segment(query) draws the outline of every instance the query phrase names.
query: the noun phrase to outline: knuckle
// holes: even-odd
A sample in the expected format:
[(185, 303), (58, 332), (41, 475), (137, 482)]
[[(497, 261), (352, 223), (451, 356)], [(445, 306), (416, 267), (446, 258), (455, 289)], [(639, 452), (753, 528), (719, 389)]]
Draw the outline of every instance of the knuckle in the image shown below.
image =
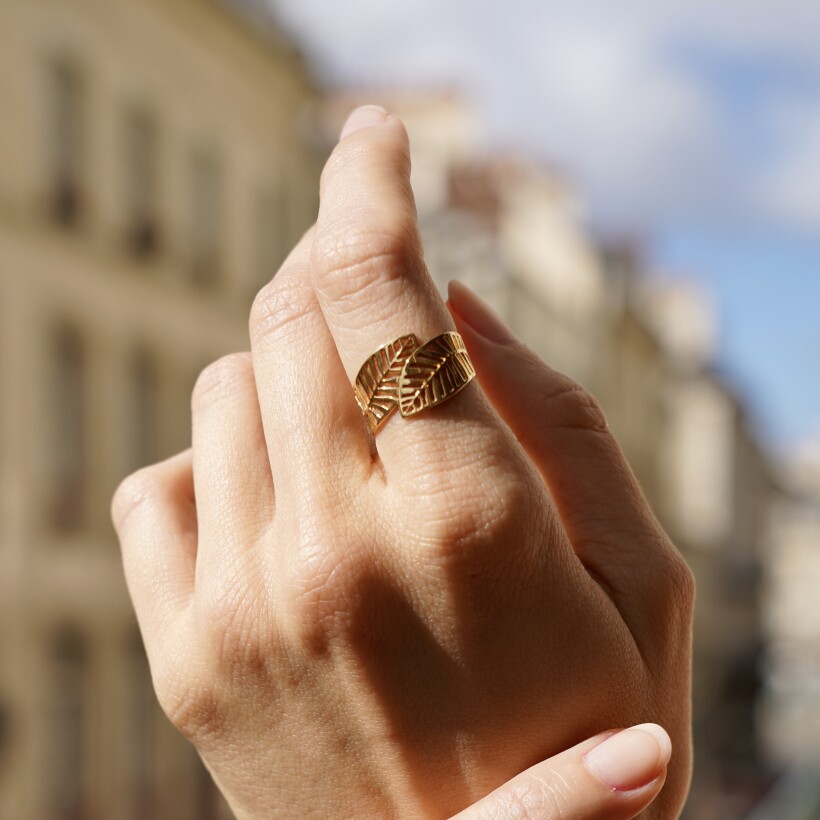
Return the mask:
[(408, 280), (420, 274), (422, 269), (421, 252), (414, 226), (404, 225), (398, 219), (397, 224), (378, 230), (366, 230), (358, 229), (326, 233), (315, 247), (315, 268), (318, 273), (319, 286), (334, 302), (343, 305), (348, 300), (362, 301), (361, 294), (366, 291), (368, 304), (378, 303), (378, 308), (384, 308), (403, 297)]
[(212, 649), (212, 656), (217, 666), (231, 677), (262, 679), (266, 678), (275, 643), (271, 626), (274, 620), (263, 611), (267, 605), (267, 591), (258, 585), (252, 583), (242, 574), (238, 574), (230, 580), (225, 580), (211, 587), (207, 596), (206, 611), (202, 620), (206, 627)]
[(125, 478), (119, 485), (114, 494), (111, 506), (111, 516), (115, 527), (118, 531), (122, 531), (126, 523), (134, 516), (137, 511), (158, 503), (163, 495), (162, 483), (155, 464), (141, 469)]
[(680, 554), (670, 545), (662, 556), (660, 570), (653, 574), (652, 597), (657, 604), (653, 611), (662, 613), (664, 617), (652, 622), (658, 625), (651, 643), (657, 653), (654, 663), (657, 668), (678, 675), (682, 664), (687, 665), (691, 662), (692, 642), (692, 627), (694, 614), (696, 587), (694, 575)]
[(597, 399), (589, 391), (573, 380), (565, 376), (560, 376), (557, 381), (550, 384), (548, 388), (542, 388), (538, 397), (541, 405), (548, 409), (548, 413), (545, 417), (545, 423), (551, 428), (596, 432), (606, 432), (608, 428), (606, 417)]
[(694, 574), (689, 566), (677, 550), (671, 549), (666, 563), (665, 574), (669, 597), (674, 609), (687, 621), (694, 609), (696, 591), (696, 583)]
[(170, 664), (164, 663), (154, 675), (154, 688), (161, 708), (173, 726), (188, 739), (198, 743), (206, 737), (219, 734), (223, 721), (223, 709), (214, 687), (190, 679), (188, 671), (184, 672)]
[(194, 410), (205, 408), (217, 402), (221, 399), (243, 391), (253, 384), (253, 371), (249, 353), (236, 353), (224, 356), (204, 368), (197, 379), (192, 396), (192, 406)]
[(311, 284), (302, 277), (289, 276), (283, 272), (275, 279), (263, 287), (257, 294), (251, 307), (249, 325), (251, 338), (259, 340), (269, 337), (276, 337), (287, 333), (292, 325), (316, 309), (315, 300)]
[(535, 520), (532, 488), (529, 481), (511, 473), (501, 465), (495, 466), (484, 465), (459, 479), (451, 474), (444, 478), (444, 488), (413, 501), (414, 538), (429, 562), (434, 566), (445, 565), (451, 570), (460, 565), (464, 572), (473, 573), (493, 563), (509, 561), (510, 551), (498, 551), (497, 544), (501, 541), (510, 543), (510, 549), (514, 549), (514, 539), (508, 537), (523, 520)]

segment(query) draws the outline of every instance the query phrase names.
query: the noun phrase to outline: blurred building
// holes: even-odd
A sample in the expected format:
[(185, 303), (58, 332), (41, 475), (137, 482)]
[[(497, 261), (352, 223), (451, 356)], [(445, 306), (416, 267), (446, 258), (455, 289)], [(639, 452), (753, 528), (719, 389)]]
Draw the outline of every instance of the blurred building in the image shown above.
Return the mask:
[(0, 6), (0, 281), (0, 818), (65, 820), (217, 817), (215, 789), (196, 756), (158, 712), (122, 573), (118, 548), (109, 522), (108, 501), (119, 479), (133, 469), (188, 446), (190, 389), (200, 368), (221, 353), (246, 348), (247, 308), (256, 289), (272, 276), (286, 251), (316, 213), (318, 162), (300, 131), (303, 107), (315, 96), (309, 73), (292, 47), (270, 27), (253, 30), (215, 0), (4, 0)]
[[(665, 480), (666, 462), (663, 457), (669, 419), (668, 409), (669, 391), (674, 381), (674, 372), (669, 354), (651, 319), (651, 311), (647, 302), (648, 276), (640, 250), (634, 242), (603, 243), (599, 249), (602, 266), (606, 275), (606, 302), (603, 322), (606, 329), (596, 356), (600, 373), (597, 393), (606, 411), (610, 426), (624, 451), (650, 505), (665, 527), (669, 529), (669, 500)], [(675, 541), (675, 532), (669, 532)]]
[(669, 373), (663, 397), (665, 420), (661, 445), (665, 526), (693, 569), (698, 586), (694, 628), (693, 719), (696, 745), (695, 774), (687, 816), (701, 820), (742, 817), (770, 783), (759, 717), (764, 673), (765, 627), (764, 572), (773, 551), (771, 516), (777, 493), (772, 471), (753, 423), (737, 392), (714, 367), (716, 329), (707, 299), (690, 283), (683, 282), (649, 294), (651, 321), (663, 345)]
[[(448, 279), (459, 279), (477, 291), (537, 353), (557, 369), (570, 374), (595, 391), (602, 377), (599, 355), (606, 330), (605, 316), (606, 302), (605, 280), (594, 248), (580, 222), (571, 188), (550, 170), (520, 158), (503, 157), (490, 160), (483, 158), (465, 159), (449, 168), (449, 197), (435, 214), (422, 214), (422, 230), (427, 258), (433, 277), (444, 293)], [(460, 226), (462, 245), (452, 245), (455, 226)], [(469, 228), (469, 243), (465, 234)]]
[[(776, 561), (772, 561), (768, 589), (768, 613), (767, 626), (771, 647), (769, 654), (770, 669), (766, 715), (766, 735), (771, 756), (781, 767), (820, 767), (820, 624), (818, 594), (820, 587), (820, 442), (810, 442), (797, 449), (782, 468), (783, 493), (774, 518), (774, 530), (777, 546)], [(817, 805), (820, 813), (820, 796)]]
[(820, 441), (809, 441), (798, 447), (786, 459), (779, 472), (782, 490), (775, 508), (772, 530), (776, 550), (769, 565), (767, 591), (766, 624), (768, 643), (768, 674), (763, 713), (764, 735), (769, 756), (780, 775), (775, 786), (748, 820), (813, 820), (820, 817), (820, 625), (818, 599), (820, 584)]
[[(200, 367), (225, 351), (246, 348), (247, 304), (315, 213), (319, 168), (309, 141), (327, 150), (351, 106), (380, 96), (345, 95), (306, 109), (315, 95), (305, 65), (269, 22), (249, 28), (214, 0), (6, 0), (0, 9), (5, 48), (0, 53), (0, 150), (13, 161), (0, 167), (0, 818), (213, 818), (220, 810), (210, 781), (193, 753), (157, 712), (108, 517), (108, 500), (119, 478), (134, 468), (186, 446), (189, 434), (189, 392)], [(766, 461), (740, 401), (713, 368), (715, 326), (707, 303), (685, 289), (651, 289), (638, 253), (629, 246), (598, 248), (586, 230), (573, 189), (555, 172), (519, 158), (486, 158), (476, 117), (456, 94), (439, 92), (384, 96), (383, 103), (406, 119), (413, 148), (413, 180), (428, 265), (440, 288), (455, 277), (477, 289), (546, 361), (588, 386), (600, 399), (649, 500), (698, 575), (695, 706), (697, 772), (690, 817), (737, 817), (760, 767), (758, 723), (761, 645), (761, 567), (770, 549), (768, 519), (771, 485)]]

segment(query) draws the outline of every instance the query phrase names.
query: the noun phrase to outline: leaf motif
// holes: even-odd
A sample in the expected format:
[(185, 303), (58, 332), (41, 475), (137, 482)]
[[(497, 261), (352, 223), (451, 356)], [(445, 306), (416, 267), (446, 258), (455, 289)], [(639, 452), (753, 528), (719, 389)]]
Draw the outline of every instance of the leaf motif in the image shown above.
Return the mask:
[(357, 376), (354, 390), (357, 401), (374, 435), (379, 430), (398, 406), (398, 384), (404, 365), (418, 345), (418, 340), (415, 335), (411, 334), (402, 337), (382, 347), (365, 362)]
[(404, 366), (398, 386), (400, 412), (406, 417), (417, 413), (426, 408), (436, 406), (464, 388), (475, 377), (475, 371), (469, 358), (461, 336), (454, 332), (447, 332), (433, 339), (415, 350)]

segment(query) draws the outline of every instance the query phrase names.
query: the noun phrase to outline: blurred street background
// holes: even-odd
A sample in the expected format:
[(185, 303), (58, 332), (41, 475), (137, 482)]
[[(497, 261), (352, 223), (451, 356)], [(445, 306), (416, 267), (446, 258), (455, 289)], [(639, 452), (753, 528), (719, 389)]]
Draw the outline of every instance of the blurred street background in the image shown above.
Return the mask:
[(347, 112), (359, 102), (380, 103), (404, 117), (413, 145), (413, 178), (429, 268), (439, 286), (456, 277), (480, 292), (542, 357), (598, 395), (651, 503), (698, 577), (694, 681), (695, 777), (686, 816), (700, 820), (807, 820), (820, 816), (820, 49), (820, 6), (799, 0), (615, 4), (525, 0), (483, 5), (465, 0), (347, 0), (0, 0), (0, 820), (204, 820), (229, 816), (196, 755), (168, 724), (156, 704), (108, 515), (109, 497), (124, 474), (189, 445), (189, 393), (201, 368), (223, 353), (247, 348), (247, 311), (254, 295), (316, 215), (319, 173)]

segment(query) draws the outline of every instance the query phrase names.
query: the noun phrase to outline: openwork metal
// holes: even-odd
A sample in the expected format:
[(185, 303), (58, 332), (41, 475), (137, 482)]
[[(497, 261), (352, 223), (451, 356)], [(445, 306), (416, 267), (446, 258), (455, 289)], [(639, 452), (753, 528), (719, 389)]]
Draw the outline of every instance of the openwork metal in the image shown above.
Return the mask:
[(446, 332), (415, 349), (404, 365), (398, 385), (400, 415), (407, 417), (444, 402), (464, 388), (476, 375), (460, 333)]
[(357, 401), (372, 432), (377, 433), (398, 407), (398, 389), (403, 367), (419, 344), (416, 335), (408, 334), (382, 347), (365, 362), (357, 375), (354, 390)]

